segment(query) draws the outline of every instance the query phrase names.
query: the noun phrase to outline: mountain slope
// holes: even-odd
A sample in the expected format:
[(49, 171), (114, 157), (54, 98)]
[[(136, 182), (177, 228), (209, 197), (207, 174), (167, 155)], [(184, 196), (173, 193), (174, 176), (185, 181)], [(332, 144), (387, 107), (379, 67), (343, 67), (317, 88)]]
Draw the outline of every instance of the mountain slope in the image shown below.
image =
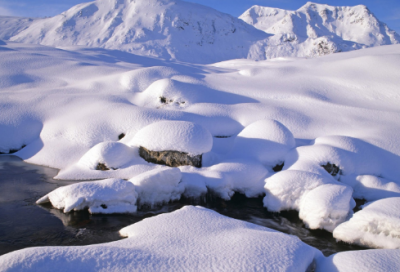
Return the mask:
[(254, 6), (242, 14), (239, 18), (261, 30), (275, 36), (271, 37), (261, 45), (266, 47), (266, 58), (282, 56), (308, 56), (323, 55), (331, 53), (346, 51), (368, 47), (400, 43), (400, 36), (385, 24), (381, 22), (370, 12), (366, 6), (360, 5), (352, 7), (337, 7), (309, 2), (296, 11), (290, 11), (266, 7)]
[(54, 46), (64, 46), (77, 45), (115, 49), (131, 52), (136, 54), (176, 60), (200, 63), (207, 63), (236, 58), (247, 58), (250, 45), (269, 36), (263, 32), (258, 30), (236, 18), (207, 7), (182, 1), (158, 0), (99, 0), (78, 5), (57, 16), (34, 21), (29, 27), (10, 38), (14, 41)]

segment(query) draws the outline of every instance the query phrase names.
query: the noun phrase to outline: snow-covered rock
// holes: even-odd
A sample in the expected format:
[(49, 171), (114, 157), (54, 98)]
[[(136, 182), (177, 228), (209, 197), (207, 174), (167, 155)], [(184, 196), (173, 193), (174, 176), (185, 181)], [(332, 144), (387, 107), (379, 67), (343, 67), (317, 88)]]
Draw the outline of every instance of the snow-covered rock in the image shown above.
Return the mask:
[(361, 211), (355, 213), (350, 220), (341, 224), (333, 231), (333, 235), (336, 239), (351, 243), (372, 247), (393, 249), (395, 248), (400, 249), (400, 197), (395, 197), (378, 200), (369, 204), (365, 205)]
[(284, 125), (277, 121), (273, 120), (265, 120), (267, 119), (254, 122), (246, 127), (237, 135), (231, 156), (243, 158), (253, 158), (266, 165), (273, 166), (279, 163), (282, 163), (287, 152), (295, 147), (295, 141), (293, 135)]
[(210, 151), (213, 143), (213, 138), (209, 131), (202, 126), (191, 122), (183, 121), (159, 121), (142, 128), (139, 132), (137, 132), (132, 140), (129, 144), (137, 147), (142, 146), (152, 151), (177, 151), (187, 153), (192, 156), (199, 155)]
[(163, 0), (99, 0), (91, 2), (79, 4), (64, 12), (51, 18), (39, 19), (32, 22), (26, 29), (18, 28), (10, 35), (9, 31), (5, 34), (13, 41), (46, 45), (51, 46), (66, 46), (77, 45), (122, 50), (141, 55), (150, 56), (159, 58), (201, 63), (210, 63), (223, 60), (247, 57), (251, 44), (268, 36), (268, 35), (229, 15), (201, 5), (181, 1)]
[(177, 211), (149, 218), (122, 229), (120, 233), (129, 238), (114, 242), (96, 245), (73, 247), (45, 247), (29, 248), (17, 251), (0, 256), (1, 271), (34, 271), (57, 270), (62, 269), (66, 271), (152, 271), (156, 270), (167, 271), (200, 271), (213, 270), (217, 271), (254, 270), (283, 271), (305, 271), (314, 259), (323, 255), (319, 251), (305, 244), (296, 237), (288, 235), (260, 226), (226, 217), (215, 212), (201, 207), (187, 206)]
[(312, 190), (303, 197), (300, 206), (299, 216), (310, 229), (318, 229), (316, 228), (324, 229), (331, 232), (341, 223), (348, 219), (352, 215), (352, 210), (355, 206), (355, 202), (352, 198), (352, 190), (350, 187), (337, 184), (324, 184)]
[(135, 185), (136, 191), (138, 194), (138, 205), (146, 205), (151, 207), (171, 201), (179, 200), (183, 192), (184, 188), (180, 182), (182, 178), (182, 174), (178, 168), (174, 168), (162, 167), (164, 168), (155, 169), (136, 176), (129, 180), (131, 182)]
[(274, 35), (263, 42), (265, 45), (265, 54), (266, 58), (284, 57), (284, 56), (311, 57), (346, 51), (368, 47), (392, 44), (396, 44), (400, 42), (400, 36), (385, 24), (381, 22), (370, 12), (366, 6), (360, 5), (352, 7), (346, 6), (332, 6), (309, 2), (295, 11), (283, 10), (275, 8), (263, 7), (255, 5), (243, 13), (239, 18), (261, 30)]
[(117, 169), (125, 165), (137, 157), (138, 149), (130, 147), (122, 143), (118, 142), (103, 142), (98, 144), (92, 148), (79, 160), (78, 164), (84, 167), (94, 170), (100, 170), (95, 168), (97, 168), (99, 164), (103, 164), (110, 169)]
[(378, 250), (365, 250), (341, 252), (330, 256), (326, 258), (317, 258), (316, 272), (356, 272), (363, 271), (386, 272), (393, 272), (400, 271), (400, 250), (392, 250), (388, 249), (384, 250)]
[(55, 208), (62, 209), (66, 213), (75, 210), (80, 210), (88, 208), (90, 213), (129, 213), (136, 212), (137, 208), (136, 204), (137, 196), (134, 185), (130, 182), (120, 179), (106, 179), (106, 180), (87, 182), (83, 182), (65, 186), (58, 188), (39, 199), (36, 203), (39, 204), (50, 202)]

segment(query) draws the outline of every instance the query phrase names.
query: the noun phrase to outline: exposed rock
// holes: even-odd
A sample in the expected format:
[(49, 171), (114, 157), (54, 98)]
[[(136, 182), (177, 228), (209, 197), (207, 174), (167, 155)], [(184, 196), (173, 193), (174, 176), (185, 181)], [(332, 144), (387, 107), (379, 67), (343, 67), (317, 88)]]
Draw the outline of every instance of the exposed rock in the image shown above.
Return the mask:
[(282, 164), (278, 164), (272, 168), (274, 172), (278, 172), (282, 170), (284, 165), (284, 162), (280, 163)]
[(337, 175), (341, 175), (342, 173), (341, 169), (337, 166), (334, 164), (332, 164), (328, 162), (327, 164), (323, 165), (320, 166), (322, 167), (330, 174), (335, 177)]
[(10, 149), (8, 153), (6, 152), (0, 152), (0, 154), (11, 154), (15, 153), (19, 151), (25, 147), (26, 147), (26, 145), (22, 145), (21, 148), (17, 149)]
[(177, 167), (185, 165), (188, 165), (200, 168), (202, 167), (202, 154), (194, 156), (190, 156), (186, 153), (177, 151), (151, 151), (141, 146), (140, 145), (139, 151), (139, 155), (148, 162), (165, 165), (173, 167)]
[(124, 135), (126, 134), (122, 133), (118, 136), (119, 141), (120, 140), (126, 136)]
[(109, 168), (103, 163), (98, 163), (97, 167), (96, 165), (96, 170), (106, 171), (111, 169)]

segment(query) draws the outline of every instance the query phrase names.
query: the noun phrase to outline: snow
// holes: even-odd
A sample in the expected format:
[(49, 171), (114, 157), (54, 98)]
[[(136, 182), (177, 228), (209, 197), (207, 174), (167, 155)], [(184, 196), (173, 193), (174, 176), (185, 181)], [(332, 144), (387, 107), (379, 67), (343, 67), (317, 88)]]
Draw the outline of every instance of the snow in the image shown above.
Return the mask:
[(73, 210), (80, 210), (88, 208), (90, 213), (129, 213), (136, 212), (137, 208), (136, 204), (137, 194), (135, 191), (135, 186), (130, 182), (120, 179), (106, 179), (106, 180), (87, 182), (83, 182), (60, 187), (39, 199), (36, 203), (41, 204), (49, 202), (58, 209), (63, 209), (64, 213), (67, 213)]
[[(23, 43), (39, 44), (56, 47), (76, 46), (95, 47), (125, 51), (139, 55), (168, 60), (175, 60), (194, 63), (213, 63), (219, 61), (242, 58), (261, 60), (282, 57), (312, 57), (376, 46), (400, 43), (400, 36), (379, 20), (363, 5), (351, 7), (333, 6), (309, 2), (295, 11), (267, 7), (253, 6), (237, 18), (204, 6), (177, 0), (98, 0), (93, 2), (79, 4), (60, 14), (50, 18), (34, 19), (26, 18), (0, 17), (0, 38)], [(130, 72), (121, 79), (122, 84), (127, 87), (135, 85), (130, 79)]]
[(274, 166), (282, 162), (287, 152), (295, 147), (295, 141), (291, 132), (282, 124), (274, 120), (259, 120), (249, 125), (237, 135), (231, 156), (243, 158), (253, 158), (261, 162), (266, 165)]
[(362, 210), (354, 214), (354, 216), (348, 221), (341, 224), (334, 230), (333, 235), (336, 239), (351, 243), (372, 247), (394, 249), (400, 249), (400, 197), (394, 197), (392, 198), (387, 198), (375, 201), (364, 206)]
[(129, 143), (129, 145), (138, 146), (136, 147), (142, 146), (152, 151), (167, 151), (169, 150), (187, 153), (192, 156), (199, 155), (211, 151), (213, 142), (213, 138), (209, 131), (200, 125), (191, 122), (183, 121), (160, 121), (147, 126), (136, 133), (133, 139)]
[(400, 250), (390, 250), (368, 250), (344, 252), (334, 254), (327, 258), (317, 258), (316, 272), (356, 272), (360, 271), (393, 272), (400, 270)]
[(172, 201), (179, 200), (183, 192), (184, 188), (180, 183), (182, 178), (182, 174), (178, 168), (172, 168), (164, 167), (159, 169), (155, 169), (136, 176), (129, 180), (131, 182), (135, 185), (135, 189), (138, 194), (138, 206), (146, 205), (151, 207)]
[(265, 55), (266, 59), (280, 57), (311, 57), (375, 46), (394, 44), (400, 43), (400, 36), (385, 24), (377, 19), (369, 10), (366, 6), (360, 5), (351, 7), (347, 6), (332, 6), (312, 2), (308, 2), (303, 6), (295, 11), (266, 7), (255, 5), (243, 13), (239, 18), (253, 26), (269, 34), (274, 35), (257, 44), (258, 47), (265, 47)]
[(0, 256), (1, 271), (27, 271), (52, 270), (73, 271), (98, 271), (102, 270), (113, 271), (152, 271), (156, 270), (169, 271), (203, 271), (207, 270), (226, 271), (231, 271), (239, 269), (250, 270), (291, 271), (305, 271), (315, 258), (322, 255), (319, 251), (303, 243), (296, 237), (284, 234), (270, 229), (245, 222), (225, 217), (213, 211), (199, 207), (187, 206), (174, 212), (149, 218), (122, 229), (120, 233), (129, 238), (110, 243), (77, 247), (41, 247), (24, 249)]
[(99, 163), (104, 164), (111, 169), (117, 169), (123, 166), (128, 163), (134, 158), (137, 153), (137, 149), (131, 148), (126, 145), (122, 143), (116, 142), (103, 142), (96, 145), (87, 152), (82, 157), (77, 163), (82, 166), (90, 169), (95, 170)]

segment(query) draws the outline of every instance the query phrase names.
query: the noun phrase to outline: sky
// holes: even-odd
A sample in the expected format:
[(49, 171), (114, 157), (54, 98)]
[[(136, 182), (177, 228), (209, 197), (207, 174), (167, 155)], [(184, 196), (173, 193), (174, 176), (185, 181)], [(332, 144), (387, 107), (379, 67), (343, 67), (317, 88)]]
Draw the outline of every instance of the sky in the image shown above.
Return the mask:
[[(31, 17), (43, 17), (56, 15), (79, 3), (86, 2), (90, 2), (87, 0), (0, 0), (0, 15)], [(375, 15), (379, 20), (384, 22), (391, 28), (400, 34), (400, 0), (313, 0), (313, 2), (337, 6), (352, 6), (362, 4), (367, 6)], [(281, 8), (284, 9), (295, 10), (299, 8), (307, 2), (306, 0), (187, 0), (185, 1), (198, 3), (232, 15), (237, 17), (250, 7), (256, 5)]]

